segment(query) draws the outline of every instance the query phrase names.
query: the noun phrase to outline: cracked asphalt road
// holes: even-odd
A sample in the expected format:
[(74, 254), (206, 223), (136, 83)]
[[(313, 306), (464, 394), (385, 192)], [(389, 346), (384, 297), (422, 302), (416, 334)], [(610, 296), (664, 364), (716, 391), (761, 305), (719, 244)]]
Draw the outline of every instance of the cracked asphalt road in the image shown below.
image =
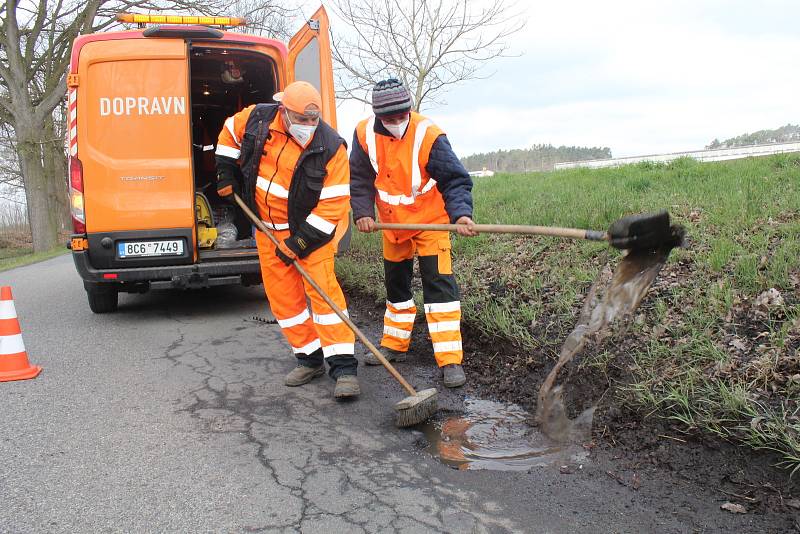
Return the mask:
[[(420, 451), (420, 433), (394, 428), (392, 404), (406, 395), (377, 368), (360, 368), (363, 393), (359, 402), (342, 404), (332, 400), (333, 381), (325, 377), (300, 388), (285, 388), (281, 381), (294, 362), (277, 326), (251, 320), (253, 315), (270, 316), (261, 288), (224, 288), (193, 292), (155, 292), (144, 295), (122, 295), (118, 314), (92, 315), (70, 257), (66, 256), (0, 274), (0, 285), (12, 285), (29, 358), (45, 369), (38, 379), (0, 384), (0, 532), (301, 532), (306, 533), (411, 532), (691, 532), (679, 513), (662, 514), (655, 503), (633, 499), (633, 493), (601, 473), (595, 477), (560, 476), (557, 466), (525, 473), (451, 470)], [(457, 407), (460, 397), (447, 393), (444, 403)]]

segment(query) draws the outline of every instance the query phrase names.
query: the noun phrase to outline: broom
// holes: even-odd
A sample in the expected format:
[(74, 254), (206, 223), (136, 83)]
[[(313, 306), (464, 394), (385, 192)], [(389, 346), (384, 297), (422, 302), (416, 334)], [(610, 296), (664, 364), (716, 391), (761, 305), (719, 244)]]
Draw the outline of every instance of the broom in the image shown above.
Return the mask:
[[(396, 426), (403, 428), (424, 422), (437, 412), (437, 401), (438, 393), (435, 388), (426, 389), (418, 392), (408, 383), (374, 345), (309, 275), (297, 261), (293, 261), (293, 265), (300, 274), (324, 300), (336, 314), (354, 333), (360, 340), (410, 395), (394, 405), (397, 417), (395, 422)], [(235, 201), (257, 228), (267, 236), (274, 245), (278, 246), (279, 242), (264, 224), (249, 208), (237, 194), (233, 193)]]

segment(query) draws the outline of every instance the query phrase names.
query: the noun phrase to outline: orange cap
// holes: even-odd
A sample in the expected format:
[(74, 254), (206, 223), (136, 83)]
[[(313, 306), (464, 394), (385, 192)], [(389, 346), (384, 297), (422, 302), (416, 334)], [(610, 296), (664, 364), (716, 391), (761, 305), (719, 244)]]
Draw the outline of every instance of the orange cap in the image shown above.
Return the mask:
[[(318, 116), (322, 109), (321, 96), (315, 87), (309, 83), (304, 81), (296, 81), (289, 84), (282, 92), (276, 93), (273, 97), (274, 100), (283, 104), (287, 109), (300, 114)], [(316, 109), (309, 109), (310, 106), (316, 106)]]

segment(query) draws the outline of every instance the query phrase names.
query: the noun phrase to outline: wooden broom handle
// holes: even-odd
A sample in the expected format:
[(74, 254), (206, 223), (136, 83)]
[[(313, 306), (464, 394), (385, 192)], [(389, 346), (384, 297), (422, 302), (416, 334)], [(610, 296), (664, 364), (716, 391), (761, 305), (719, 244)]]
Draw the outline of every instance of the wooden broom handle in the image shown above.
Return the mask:
[[(323, 299), (337, 315), (354, 333), (359, 339), (386, 368), (411, 396), (416, 396), (417, 392), (413, 388), (386, 359), (381, 353), (350, 319), (322, 289), (311, 277), (299, 263), (295, 260), (292, 264), (301, 275)], [(277, 248), (279, 241), (257, 216), (250, 209), (236, 193), (233, 193), (235, 201), (261, 232), (265, 234)]]
[[(537, 235), (562, 237), (595, 241), (608, 241), (608, 234), (602, 231), (543, 226), (487, 224), (474, 224), (469, 227), (477, 232), (488, 233), (504, 233)], [(465, 225), (453, 224), (417, 224), (383, 223), (375, 223), (376, 228), (382, 230), (441, 231), (455, 232)]]

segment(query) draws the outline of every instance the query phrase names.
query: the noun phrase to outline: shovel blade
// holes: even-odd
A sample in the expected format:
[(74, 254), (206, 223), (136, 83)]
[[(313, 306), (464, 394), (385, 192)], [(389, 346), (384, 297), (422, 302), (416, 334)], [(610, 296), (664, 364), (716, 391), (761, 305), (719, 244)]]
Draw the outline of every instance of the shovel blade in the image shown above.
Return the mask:
[(658, 248), (671, 239), (670, 220), (669, 213), (665, 210), (657, 212), (631, 215), (618, 220), (612, 223), (608, 231), (609, 243), (617, 249), (637, 249)]

